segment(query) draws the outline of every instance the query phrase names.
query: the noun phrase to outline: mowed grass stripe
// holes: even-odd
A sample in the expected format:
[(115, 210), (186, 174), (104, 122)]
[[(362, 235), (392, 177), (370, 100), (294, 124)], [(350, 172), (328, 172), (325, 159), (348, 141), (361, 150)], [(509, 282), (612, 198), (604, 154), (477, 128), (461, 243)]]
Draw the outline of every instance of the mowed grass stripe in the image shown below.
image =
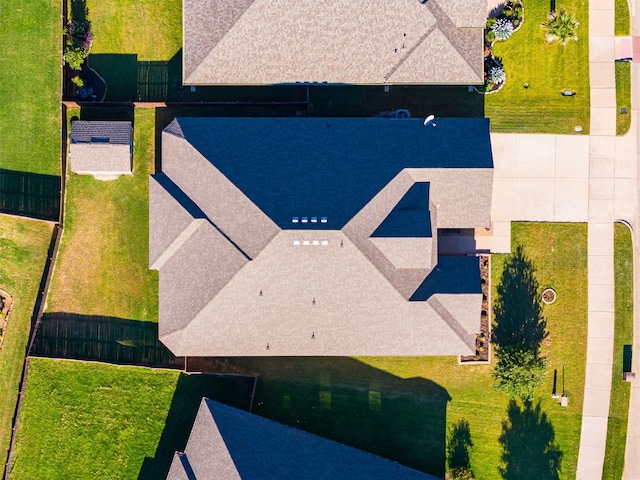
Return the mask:
[(0, 71), (0, 155), (0, 168), (43, 174), (60, 175), (60, 114), (61, 68), (61, 0), (31, 0), (24, 2), (0, 0), (0, 43), (4, 46), (2, 56), (3, 67)]
[(0, 287), (12, 295), (14, 302), (12, 312), (9, 318), (0, 354), (0, 455), (5, 459), (9, 448), (11, 433), (11, 424), (18, 396), (18, 391), (34, 306), (52, 234), (52, 225), (44, 222), (0, 215)]

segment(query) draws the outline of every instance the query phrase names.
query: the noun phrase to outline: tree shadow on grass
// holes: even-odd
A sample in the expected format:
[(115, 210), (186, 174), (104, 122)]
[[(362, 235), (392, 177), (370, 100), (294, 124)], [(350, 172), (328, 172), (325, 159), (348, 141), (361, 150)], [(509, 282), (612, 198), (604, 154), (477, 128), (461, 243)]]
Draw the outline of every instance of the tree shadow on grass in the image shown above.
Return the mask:
[(492, 339), (499, 347), (512, 346), (522, 347), (533, 351), (537, 356), (542, 342), (547, 335), (546, 322), (542, 314), (541, 296), (532, 261), (524, 255), (523, 246), (519, 245), (505, 263), (500, 282), (497, 288), (497, 297), (494, 303), (494, 323)]
[(448, 440), (447, 451), (447, 461), (450, 472), (459, 471), (471, 471), (469, 454), (473, 444), (471, 437), (469, 423), (466, 419), (461, 419), (450, 431)]
[(540, 402), (534, 408), (531, 403), (525, 403), (522, 407), (512, 399), (508, 407), (508, 419), (502, 423), (502, 433), (499, 440), (503, 448), (501, 473), (504, 480), (558, 480), (561, 469), (562, 454), (555, 440), (554, 428), (548, 419), (546, 413), (542, 412)]

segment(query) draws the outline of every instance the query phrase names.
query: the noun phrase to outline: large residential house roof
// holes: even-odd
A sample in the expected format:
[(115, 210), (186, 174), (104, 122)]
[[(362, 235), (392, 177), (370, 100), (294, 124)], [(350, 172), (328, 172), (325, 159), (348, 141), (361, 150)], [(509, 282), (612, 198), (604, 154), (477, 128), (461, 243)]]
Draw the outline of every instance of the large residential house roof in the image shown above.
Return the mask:
[(476, 257), (438, 257), (438, 229), (489, 227), (493, 172), (488, 123), (486, 119), (438, 119), (436, 128), (415, 120), (344, 118), (178, 118), (162, 133), (162, 172), (150, 178), (150, 267), (160, 271), (160, 338), (177, 356), (316, 355), (451, 355), (473, 352), (481, 307), (479, 269)]
[(69, 153), (72, 171), (81, 174), (106, 175), (132, 174), (132, 127), (131, 122), (117, 121), (77, 121), (72, 122)]
[(363, 84), (483, 84), (483, 31), (486, 20), (486, 0), (331, 0), (318, 2), (311, 0), (183, 0), (183, 82), (193, 85), (230, 84), (267, 84), (301, 82), (317, 82)]
[(201, 404), (184, 452), (176, 453), (166, 480), (201, 480), (205, 479), (248, 480), (271, 478), (277, 479), (340, 480), (366, 479), (371, 480), (401, 479), (406, 480), (437, 480), (433, 476), (408, 468), (389, 460), (303, 431), (205, 398)]

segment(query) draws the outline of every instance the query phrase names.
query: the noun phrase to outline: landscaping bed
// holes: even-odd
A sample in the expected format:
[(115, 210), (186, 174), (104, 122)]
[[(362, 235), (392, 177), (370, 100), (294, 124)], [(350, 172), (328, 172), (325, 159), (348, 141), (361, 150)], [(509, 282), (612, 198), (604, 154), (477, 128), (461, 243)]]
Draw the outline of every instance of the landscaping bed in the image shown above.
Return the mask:
[(460, 356), (460, 363), (470, 364), (472, 362), (488, 362), (490, 359), (491, 337), (491, 326), (490, 293), (491, 289), (490, 280), (490, 255), (480, 255), (479, 259), (481, 283), (482, 300), (480, 324), (480, 331), (476, 336), (476, 351), (475, 355)]
[[(498, 94), (484, 96), (485, 102), (485, 116), (491, 119), (491, 131), (517, 133), (541, 133), (576, 134), (575, 127), (582, 127), (581, 134), (588, 134), (590, 122), (589, 54), (588, 32), (589, 28), (588, 0), (568, 0), (560, 6), (575, 14), (579, 23), (577, 32), (579, 39), (563, 45), (556, 43), (548, 44), (545, 38), (545, 31), (541, 24), (549, 21), (550, 2), (534, 2), (530, 0), (523, 0), (526, 17), (520, 29), (504, 42), (495, 42), (492, 47), (492, 53), (504, 67), (508, 80)], [(575, 96), (565, 97), (560, 94), (564, 89), (576, 92)]]

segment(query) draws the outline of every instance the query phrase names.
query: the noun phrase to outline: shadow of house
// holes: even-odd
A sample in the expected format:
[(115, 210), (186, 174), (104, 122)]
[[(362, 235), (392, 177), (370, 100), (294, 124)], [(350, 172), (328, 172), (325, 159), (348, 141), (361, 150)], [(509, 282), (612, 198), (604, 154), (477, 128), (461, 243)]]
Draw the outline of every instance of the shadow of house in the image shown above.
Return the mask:
[[(108, 362), (117, 364), (175, 368), (187, 367), (190, 372), (221, 373), (259, 377), (253, 400), (253, 412), (265, 417), (398, 462), (408, 467), (442, 477), (445, 469), (446, 408), (451, 398), (445, 389), (432, 381), (421, 378), (403, 379), (351, 358), (341, 357), (301, 358), (274, 357), (230, 358), (176, 358), (158, 341), (157, 324), (109, 317), (84, 316), (65, 313), (48, 313), (43, 316), (31, 355), (36, 356)], [(232, 403), (239, 396), (228, 389), (216, 390), (215, 385), (208, 388), (207, 376), (192, 376), (181, 377), (155, 458), (146, 461), (140, 475), (142, 479), (165, 478), (174, 451), (183, 451), (202, 396), (247, 409), (249, 404)]]
[(531, 403), (525, 403), (522, 407), (513, 400), (511, 400), (507, 409), (508, 419), (502, 423), (502, 433), (499, 440), (503, 447), (501, 474), (505, 480), (556, 480), (560, 478), (562, 454), (556, 442), (554, 429), (546, 414), (542, 410), (539, 402), (534, 408)]
[(167, 418), (154, 458), (145, 457), (138, 479), (143, 480), (155, 480), (165, 478), (175, 451), (182, 451), (185, 447), (202, 398), (207, 397), (239, 409), (249, 411), (255, 386), (256, 379), (250, 376), (209, 374), (197, 375), (180, 374)]
[(422, 378), (401, 378), (349, 357), (297, 358), (190, 358), (188, 368), (200, 371), (220, 371), (258, 375), (258, 382), (252, 412), (262, 416), (398, 462), (405, 466), (443, 478), (445, 470), (446, 406), (451, 399), (446, 389), (432, 381)]
[(91, 54), (88, 59), (90, 66), (105, 80), (107, 87), (105, 102), (130, 102), (134, 101), (155, 102), (189, 102), (198, 103), (202, 102), (224, 104), (235, 106), (239, 104), (306, 104), (306, 87), (301, 85), (237, 86), (209, 86), (192, 89), (181, 84), (182, 61), (182, 50), (178, 50), (169, 61), (154, 61), (140, 60), (136, 54)]
[(5, 213), (52, 221), (57, 221), (59, 217), (60, 205), (61, 177), (56, 176), (0, 169), (0, 212)]
[(437, 480), (436, 477), (405, 467), (397, 463), (265, 418), (204, 398), (201, 404), (184, 452), (175, 453), (167, 480), (182, 480), (187, 478), (303, 478), (307, 480), (326, 480), (360, 478), (374, 480), (386, 480), (396, 478), (407, 480)]
[(184, 359), (176, 357), (158, 341), (157, 323), (151, 322), (136, 321), (104, 316), (87, 316), (60, 312), (44, 314), (36, 336), (34, 348), (30, 354), (34, 356), (96, 361), (125, 365), (138, 365), (154, 367), (177, 368), (184, 368)]

